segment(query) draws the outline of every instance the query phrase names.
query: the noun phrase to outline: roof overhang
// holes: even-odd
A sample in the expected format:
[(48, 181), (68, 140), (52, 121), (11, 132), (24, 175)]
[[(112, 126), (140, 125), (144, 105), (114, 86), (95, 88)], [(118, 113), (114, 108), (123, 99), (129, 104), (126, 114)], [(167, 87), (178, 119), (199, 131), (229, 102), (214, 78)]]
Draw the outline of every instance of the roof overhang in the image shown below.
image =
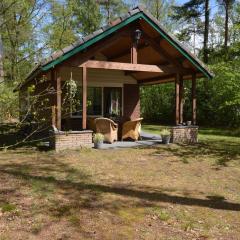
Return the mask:
[(206, 78), (210, 79), (214, 76), (203, 63), (184, 46), (173, 36), (166, 31), (160, 24), (151, 14), (147, 12), (141, 7), (137, 7), (131, 11), (127, 15), (116, 20), (110, 25), (102, 28), (96, 31), (92, 34), (85, 37), (76, 43), (69, 46), (57, 52), (52, 55), (46, 60), (33, 69), (33, 71), (27, 76), (26, 81), (30, 80), (35, 77), (42, 72), (46, 72), (67, 60), (77, 54), (89, 48), (93, 45), (99, 42), (105, 38), (110, 36), (119, 30), (131, 23), (139, 19), (143, 20), (147, 23), (164, 39), (173, 47), (185, 58)]

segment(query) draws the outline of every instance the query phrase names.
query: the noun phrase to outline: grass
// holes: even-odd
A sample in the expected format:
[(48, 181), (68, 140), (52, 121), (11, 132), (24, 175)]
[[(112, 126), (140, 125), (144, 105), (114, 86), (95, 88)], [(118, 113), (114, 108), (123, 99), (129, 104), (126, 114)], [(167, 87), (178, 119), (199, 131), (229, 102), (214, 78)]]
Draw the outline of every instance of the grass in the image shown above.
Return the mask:
[[(240, 223), (239, 219), (240, 209), (240, 138), (235, 136), (229, 136), (228, 130), (221, 130), (201, 129), (199, 136), (199, 143), (195, 145), (157, 145), (145, 148), (110, 150), (85, 149), (80, 151), (68, 151), (59, 153), (49, 152), (39, 152), (33, 149), (22, 149), (10, 150), (0, 153), (0, 239), (167, 239), (240, 239)], [(144, 125), (143, 130), (158, 133), (164, 126)]]
[(3, 213), (7, 212), (11, 212), (16, 210), (16, 206), (14, 204), (8, 203), (4, 203), (0, 205), (1, 209), (1, 210)]

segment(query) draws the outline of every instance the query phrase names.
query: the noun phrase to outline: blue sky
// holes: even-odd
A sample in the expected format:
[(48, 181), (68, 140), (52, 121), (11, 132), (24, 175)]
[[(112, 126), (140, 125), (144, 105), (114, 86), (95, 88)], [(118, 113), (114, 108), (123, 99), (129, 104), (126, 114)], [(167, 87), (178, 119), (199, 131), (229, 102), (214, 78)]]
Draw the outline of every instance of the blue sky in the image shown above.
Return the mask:
[[(218, 2), (217, 4), (216, 0), (210, 0), (209, 5), (211, 14), (215, 13), (217, 10)], [(185, 3), (186, 2), (188, 1), (186, 0), (175, 0), (177, 4), (181, 5)]]
[[(216, 0), (210, 0), (210, 10), (211, 14), (215, 13), (217, 9), (217, 4)], [(138, 0), (125, 0), (125, 2), (133, 4), (139, 4), (137, 3), (141, 1)], [(175, 2), (179, 5), (181, 5), (188, 1), (189, 0), (175, 0)], [(148, 0), (150, 1), (152, 0)]]

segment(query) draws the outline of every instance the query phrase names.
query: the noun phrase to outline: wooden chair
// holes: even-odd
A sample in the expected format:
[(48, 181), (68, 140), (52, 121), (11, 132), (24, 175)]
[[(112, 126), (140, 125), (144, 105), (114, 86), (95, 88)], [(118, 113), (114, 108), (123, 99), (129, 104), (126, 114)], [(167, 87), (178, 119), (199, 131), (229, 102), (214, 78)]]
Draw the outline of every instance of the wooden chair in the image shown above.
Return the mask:
[(111, 119), (105, 118), (97, 118), (95, 119), (96, 133), (100, 133), (104, 135), (104, 142), (113, 143), (115, 141), (117, 141), (118, 129), (118, 124), (117, 124), (113, 121)]
[(122, 135), (121, 140), (127, 139), (131, 139), (135, 141), (139, 139), (140, 137), (141, 126), (141, 122), (143, 119), (144, 118), (139, 118), (137, 119), (128, 121), (123, 124), (122, 129)]

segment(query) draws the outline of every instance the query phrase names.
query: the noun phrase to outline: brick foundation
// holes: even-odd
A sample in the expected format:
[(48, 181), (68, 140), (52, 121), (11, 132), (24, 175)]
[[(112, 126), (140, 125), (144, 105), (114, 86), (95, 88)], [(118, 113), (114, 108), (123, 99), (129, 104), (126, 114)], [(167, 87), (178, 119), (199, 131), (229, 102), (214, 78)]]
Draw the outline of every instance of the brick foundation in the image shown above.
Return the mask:
[(52, 148), (56, 150), (57, 152), (62, 150), (71, 149), (75, 149), (83, 147), (92, 147), (92, 136), (93, 132), (89, 130), (84, 130), (86, 131), (78, 131), (64, 132), (60, 131), (58, 132), (54, 131), (51, 137), (51, 141), (50, 144)]
[(191, 143), (189, 144), (197, 143), (198, 141), (198, 127), (196, 126), (176, 126), (171, 128), (171, 142), (176, 143)]

